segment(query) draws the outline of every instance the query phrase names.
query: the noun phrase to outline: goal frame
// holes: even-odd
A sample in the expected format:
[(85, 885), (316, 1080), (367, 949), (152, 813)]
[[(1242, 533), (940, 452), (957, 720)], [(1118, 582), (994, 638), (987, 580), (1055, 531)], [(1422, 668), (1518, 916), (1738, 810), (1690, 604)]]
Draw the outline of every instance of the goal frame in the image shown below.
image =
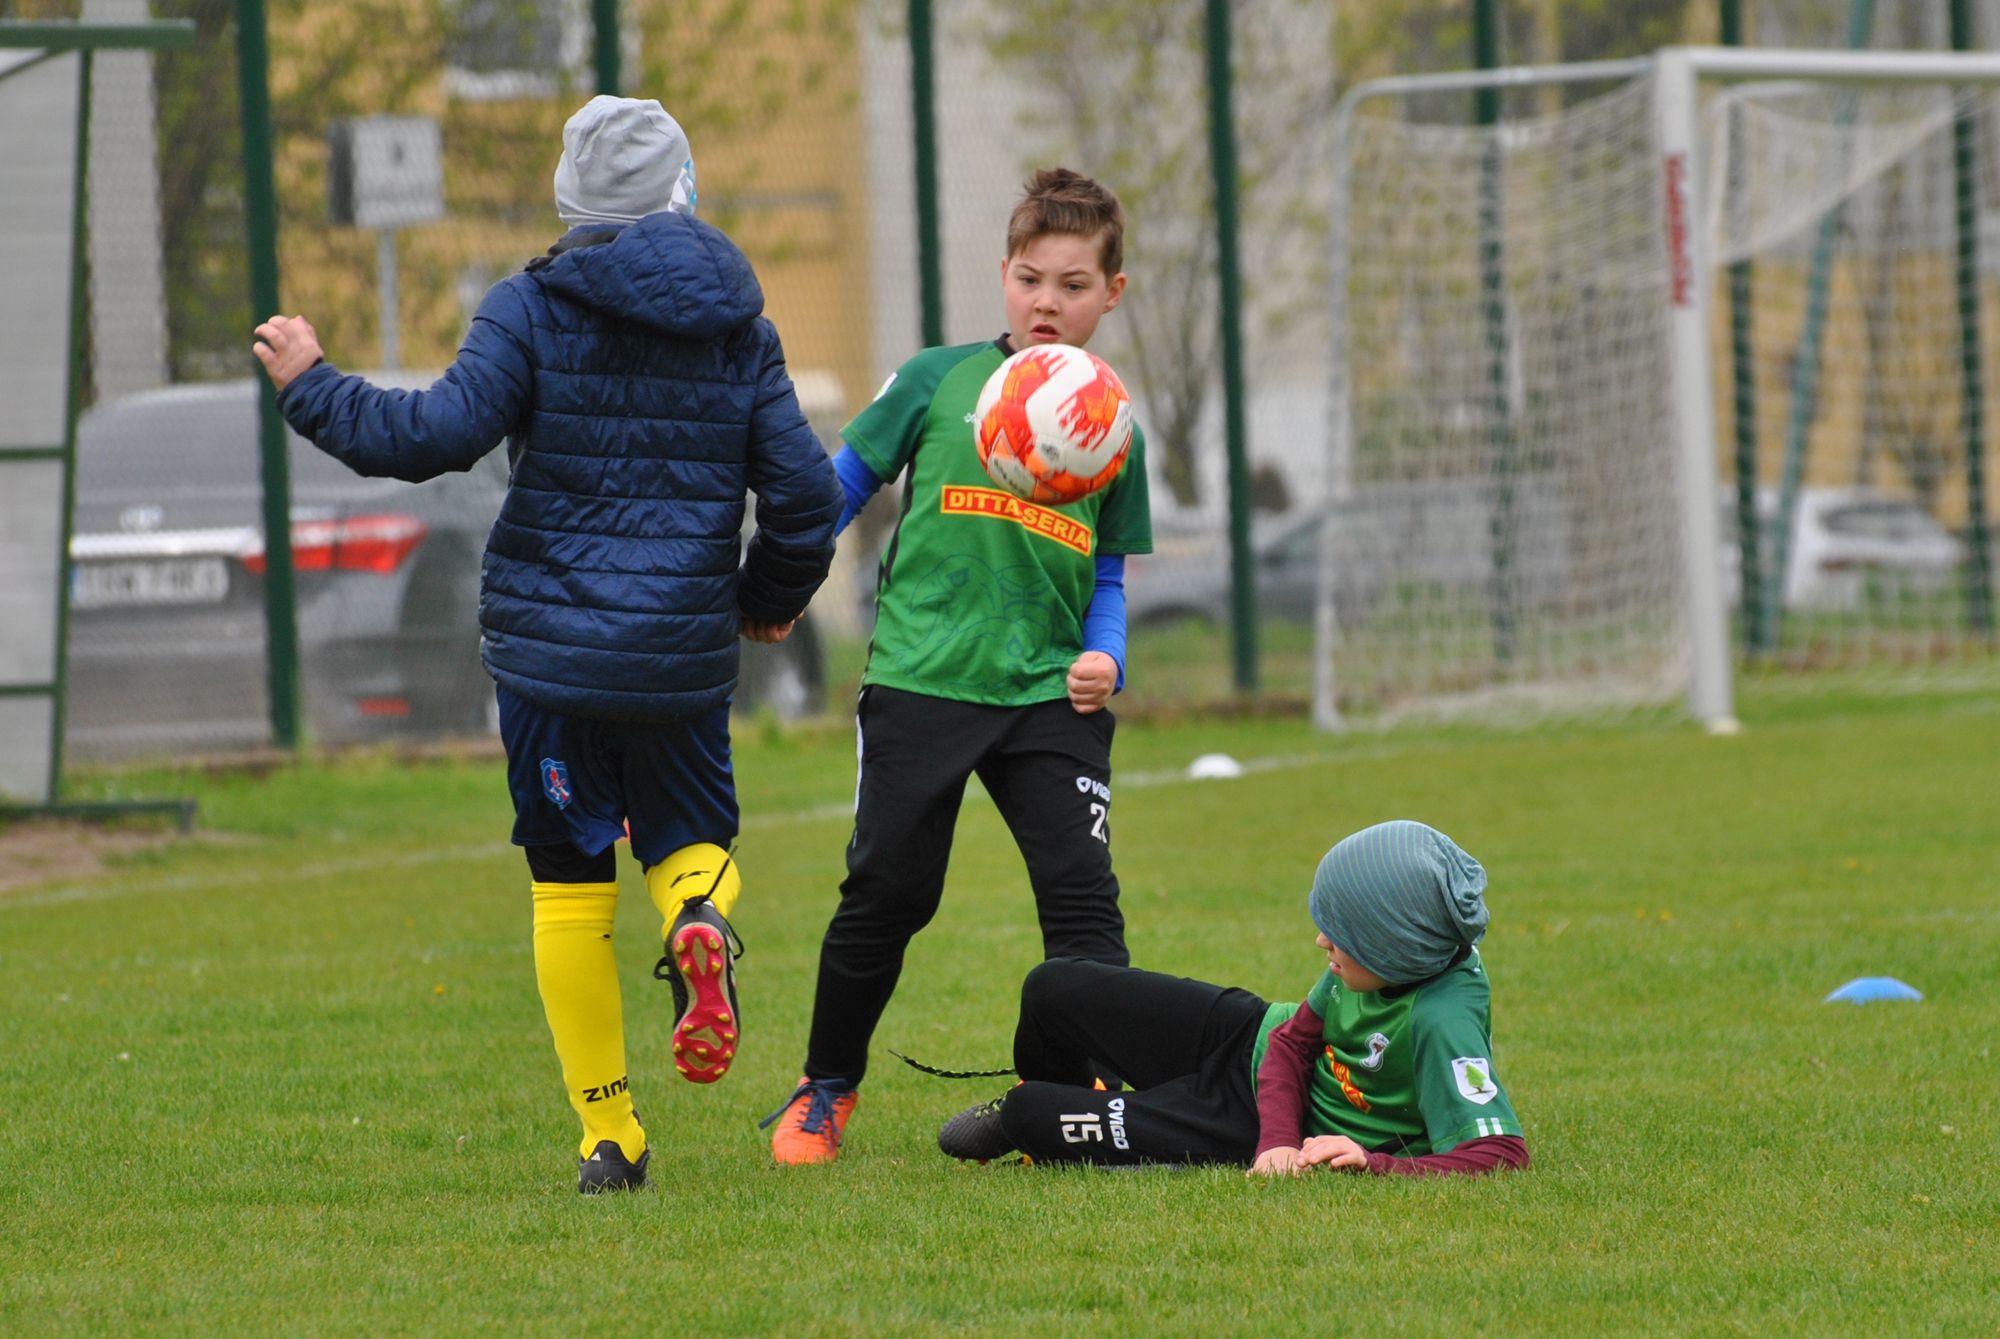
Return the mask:
[[(1519, 88), (1651, 77), (1669, 297), (1668, 329), (1669, 391), (1674, 413), (1676, 502), (1680, 516), (1688, 664), (1687, 710), (1712, 734), (1737, 732), (1726, 604), (1716, 554), (1720, 534), (1714, 499), (1718, 485), (1711, 326), (1715, 272), (1700, 225), (1707, 201), (1699, 199), (1699, 84), (1704, 79), (1725, 83), (1794, 78), (1836, 84), (2000, 84), (2000, 55), (1983, 53), (1873, 52), (1671, 46), (1639, 59), (1522, 66), (1379, 78), (1358, 84), (1343, 96), (1335, 109), (1331, 277), (1331, 410), (1327, 496), (1328, 513), (1351, 489), (1354, 422), (1348, 383), (1347, 293), (1350, 269), (1351, 138), (1356, 114), (1366, 101), (1417, 94)], [(1333, 601), (1335, 550), (1329, 527), (1320, 540), (1322, 577), (1315, 612), (1314, 721), (1323, 729), (1341, 729), (1333, 655), (1338, 630)]]
[(190, 830), (195, 812), (192, 800), (61, 802), (67, 682), (70, 549), (74, 506), (76, 438), (83, 383), (85, 276), (88, 218), (89, 153), (94, 55), (107, 51), (172, 51), (192, 49), (197, 35), (193, 19), (127, 22), (0, 20), (0, 80), (73, 56), (76, 62), (76, 117), (71, 145), (71, 197), (51, 207), (68, 213), (69, 251), (66, 323), (60, 334), (63, 374), (60, 440), (0, 448), (0, 466), (53, 462), (58, 466), (61, 515), (57, 519), (52, 673), (48, 681), (0, 682), (0, 697), (47, 701), (47, 767), (34, 794), (0, 793), (0, 819), (36, 815), (90, 819), (152, 813), (173, 816), (183, 832)]

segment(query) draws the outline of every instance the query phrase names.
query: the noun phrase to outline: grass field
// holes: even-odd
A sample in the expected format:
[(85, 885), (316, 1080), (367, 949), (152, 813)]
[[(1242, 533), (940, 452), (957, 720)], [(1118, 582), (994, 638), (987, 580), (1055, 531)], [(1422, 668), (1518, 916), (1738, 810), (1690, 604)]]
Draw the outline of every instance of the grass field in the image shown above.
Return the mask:
[[(838, 1165), (776, 1170), (755, 1122), (788, 1092), (802, 1055), (818, 938), (835, 899), (854, 763), (846, 730), (742, 733), (746, 1050), (723, 1085), (698, 1090), (672, 1076), (666, 988), (649, 980), (658, 924), (629, 868), (619, 930), (634, 1091), (655, 1146), (653, 1192), (588, 1201), (574, 1194), (574, 1132), (532, 986), (525, 867), (509, 847), (498, 762), (363, 757), (251, 776), (97, 777), (95, 791), (196, 794), (204, 830), (90, 877), (0, 892), (0, 1333), (329, 1334), (1228, 1334), (1993, 1334), (2000, 1331), (2000, 864), (2000, 703), (1991, 694), (1818, 698), (1750, 690), (1737, 739), (1662, 723), (1510, 735), (1459, 731), (1327, 738), (1288, 718), (1125, 723), (1116, 748), (1115, 848), (1136, 963), (1290, 997), (1304, 992), (1321, 964), (1302, 905), (1313, 863), (1335, 837), (1383, 817), (1420, 817), (1446, 830), (1489, 866), (1497, 1062), (1535, 1154), (1528, 1174), (1428, 1184), (1334, 1176), (1252, 1185), (1230, 1169), (1125, 1174), (956, 1165), (933, 1148), (938, 1121), (993, 1089), (916, 1075), (883, 1048), (963, 1067), (1005, 1064), (1016, 988), (1039, 949), (1019, 861), (989, 805), (967, 804), (943, 914), (916, 942)], [(1861, 975), (1899, 976), (1927, 993), (1923, 1004), (1823, 1005), (1828, 990)], [(1253, 765), (1234, 783), (1180, 780), (1190, 758), (1220, 748)]]

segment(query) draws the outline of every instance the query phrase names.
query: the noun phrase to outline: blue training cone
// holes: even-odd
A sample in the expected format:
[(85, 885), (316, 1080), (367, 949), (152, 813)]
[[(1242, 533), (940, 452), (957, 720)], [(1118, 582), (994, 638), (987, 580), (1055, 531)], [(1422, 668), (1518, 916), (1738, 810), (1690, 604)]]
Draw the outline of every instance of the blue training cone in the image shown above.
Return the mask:
[(1859, 1004), (1880, 1001), (1921, 1001), (1924, 997), (1922, 992), (1892, 977), (1862, 977), (1849, 982), (1830, 993), (1823, 1002), (1845, 1002)]

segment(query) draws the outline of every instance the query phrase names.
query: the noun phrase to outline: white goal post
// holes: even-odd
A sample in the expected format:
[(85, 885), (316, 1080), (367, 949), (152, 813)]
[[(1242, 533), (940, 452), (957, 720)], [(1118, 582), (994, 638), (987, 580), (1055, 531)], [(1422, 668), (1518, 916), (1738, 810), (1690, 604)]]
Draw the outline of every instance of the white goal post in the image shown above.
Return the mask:
[[(1343, 726), (1355, 704), (1386, 712), (1459, 700), (1571, 705), (1679, 700), (1715, 732), (1735, 729), (1729, 586), (1719, 509), (1714, 222), (1720, 215), (1699, 93), (1709, 84), (2000, 88), (2000, 55), (1667, 47), (1648, 59), (1383, 78), (1353, 87), (1336, 110), (1332, 257), (1332, 414), (1315, 633), (1314, 716), (1324, 729)], [(1359, 115), (1366, 104), (1577, 84), (1613, 89), (1572, 109), (1478, 126)], [(1840, 146), (1821, 155), (1847, 170), (1846, 119), (1805, 130)], [(1574, 199), (1574, 215), (1543, 217)]]

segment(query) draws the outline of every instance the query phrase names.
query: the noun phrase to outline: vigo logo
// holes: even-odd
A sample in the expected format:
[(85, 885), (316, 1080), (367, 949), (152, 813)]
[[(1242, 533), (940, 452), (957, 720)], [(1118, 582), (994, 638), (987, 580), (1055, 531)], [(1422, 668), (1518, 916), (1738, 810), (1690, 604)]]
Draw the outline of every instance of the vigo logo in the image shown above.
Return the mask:
[(1126, 1104), (1122, 1096), (1110, 1100), (1108, 1106), (1111, 1141), (1117, 1149), (1129, 1151), (1124, 1119)]
[(1111, 792), (1109, 785), (1086, 776), (1078, 776), (1075, 780), (1076, 788), (1080, 794), (1093, 795), (1103, 802), (1093, 802), (1088, 805), (1092, 818), (1091, 836), (1102, 843), (1108, 845), (1107, 821)]

